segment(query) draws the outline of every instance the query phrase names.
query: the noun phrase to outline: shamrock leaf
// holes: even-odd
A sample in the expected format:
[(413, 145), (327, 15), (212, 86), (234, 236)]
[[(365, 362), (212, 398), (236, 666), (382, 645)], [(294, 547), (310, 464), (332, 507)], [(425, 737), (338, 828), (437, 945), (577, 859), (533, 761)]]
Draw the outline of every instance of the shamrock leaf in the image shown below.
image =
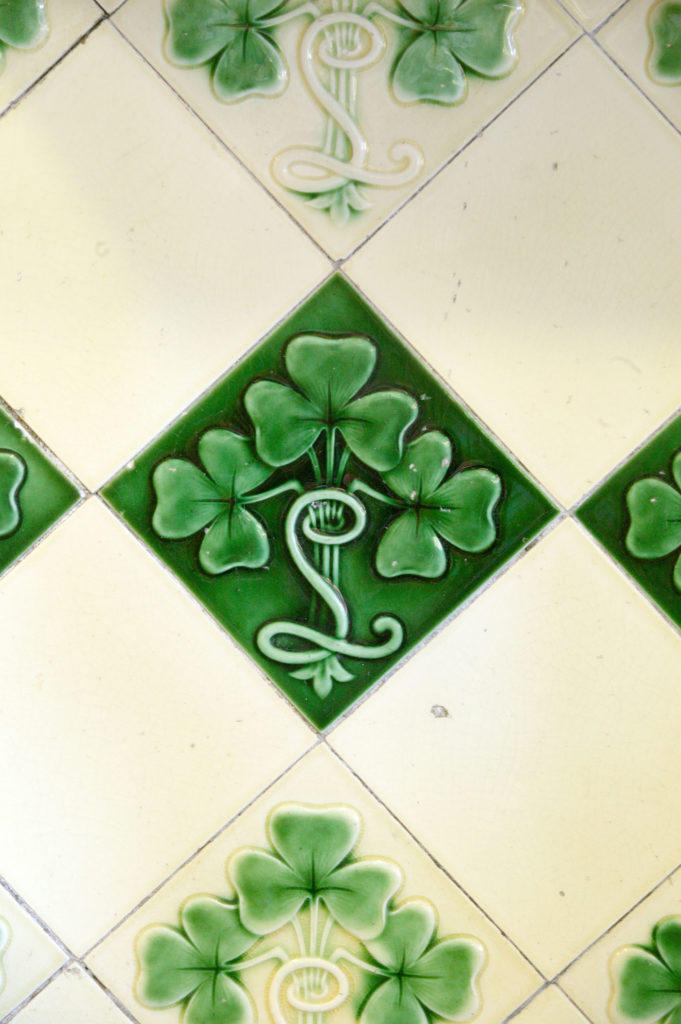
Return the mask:
[(268, 830), (275, 854), (257, 849), (240, 850), (234, 855), (229, 866), (230, 878), (238, 894), (241, 918), (247, 928), (260, 934), (270, 934), (290, 921), (306, 903), (320, 900), (341, 927), (361, 939), (375, 937), (383, 929), (388, 901), (401, 885), (401, 874), (396, 865), (381, 859), (347, 860), (359, 836), (361, 818), (353, 809), (343, 806), (319, 808), (296, 804), (285, 804), (275, 809), (269, 821)]
[(681, 1024), (681, 917), (669, 917), (659, 922), (653, 930), (651, 948), (632, 946), (623, 947), (614, 954), (610, 966), (612, 990), (609, 1012), (612, 1020), (619, 1024), (638, 1022), (642, 1024)]
[(304, 334), (296, 337), (288, 345), (285, 356), (286, 369), (299, 391), (274, 381), (257, 381), (246, 390), (244, 402), (256, 430), (256, 449), (263, 460), (274, 466), (281, 466), (293, 461), (310, 449), (322, 432), (340, 431), (349, 449), (372, 469), (385, 470), (396, 465), (402, 453), (404, 432), (417, 416), (416, 400), (404, 392), (395, 390), (377, 391), (355, 399), (356, 394), (368, 381), (376, 362), (376, 348), (367, 338), (359, 336), (328, 337)]
[[(625, 542), (628, 551), (635, 557), (646, 559), (658, 559), (668, 555), (681, 547), (681, 493), (669, 484), (654, 477), (647, 477), (632, 484), (627, 493), (626, 499), (631, 521)], [(677, 486), (681, 491), (681, 450), (675, 456), (672, 462), (672, 473)], [(676, 560), (673, 572), (673, 582), (676, 589), (681, 591), (681, 554)]]
[(648, 22), (651, 44), (648, 59), (648, 70), (651, 77), (660, 84), (673, 85), (681, 84), (681, 2), (677, 0), (662, 0), (652, 6), (649, 13)]
[(413, 574), (428, 578), (437, 578), (446, 571), (447, 559), (441, 538), (460, 550), (472, 553), (482, 552), (493, 544), (497, 532), (492, 514), (501, 494), (501, 481), (497, 474), (483, 467), (458, 471), (443, 483), (452, 455), (450, 440), (440, 432), (430, 431), (408, 444), (401, 462), (393, 469), (383, 474), (384, 481), (408, 509), (391, 522), (380, 540), (376, 554), (376, 569), (384, 577)]
[(225, 102), (232, 102), (253, 95), (275, 96), (286, 88), (288, 73), (282, 55), (269, 30), (276, 22), (276, 16), (282, 5), (280, 0), (165, 0), (169, 28), (165, 50), (170, 61), (182, 66), (194, 67), (213, 61), (213, 88), (218, 98)]
[(431, 1014), (450, 1021), (464, 1021), (475, 1015), (479, 1007), (479, 998), (475, 986), (476, 978), (485, 963), (485, 948), (471, 936), (456, 936), (434, 943), (436, 921), (434, 908), (424, 900), (412, 900), (388, 915), (385, 929), (378, 938), (364, 944), (385, 978), (371, 994), (361, 1015), (360, 1024), (429, 1024)]
[(400, 7), (402, 22), (411, 25), (410, 40), (400, 54), (393, 70), (393, 90), (397, 99), (405, 103), (426, 100), (447, 104), (457, 103), (464, 99), (467, 90), (465, 68), (484, 76), (495, 78), (507, 75), (515, 66), (517, 55), (513, 38), (514, 27), (523, 11), (522, 0), (402, 0)]
[(199, 549), (199, 563), (209, 574), (218, 574), (236, 567), (258, 568), (265, 565), (269, 556), (269, 543), (265, 529), (258, 519), (243, 506), (248, 500), (246, 496), (271, 475), (272, 470), (258, 460), (248, 439), (228, 430), (211, 429), (199, 439), (198, 454), (209, 475), (187, 460), (178, 458), (166, 459), (157, 466), (152, 476), (158, 502), (151, 521), (158, 536), (170, 539), (186, 538), (208, 527)]
[(32, 48), (42, 42), (48, 31), (48, 25), (44, 7), (44, 0), (4, 0), (0, 5), (0, 56), (3, 45), (20, 49)]
[(254, 1016), (249, 997), (234, 975), (238, 972), (243, 954), (257, 941), (257, 937), (246, 930), (241, 923), (237, 907), (211, 896), (194, 896), (185, 903), (180, 914), (180, 929), (157, 924), (142, 931), (137, 943), (139, 971), (136, 983), (136, 994), (141, 1003), (154, 1009), (184, 1003), (184, 1024), (252, 1024)]
[(21, 521), (21, 514), (18, 497), (19, 492), (26, 478), (26, 465), (23, 459), (15, 452), (8, 450), (0, 450), (0, 538), (5, 537), (14, 532), (18, 527)]

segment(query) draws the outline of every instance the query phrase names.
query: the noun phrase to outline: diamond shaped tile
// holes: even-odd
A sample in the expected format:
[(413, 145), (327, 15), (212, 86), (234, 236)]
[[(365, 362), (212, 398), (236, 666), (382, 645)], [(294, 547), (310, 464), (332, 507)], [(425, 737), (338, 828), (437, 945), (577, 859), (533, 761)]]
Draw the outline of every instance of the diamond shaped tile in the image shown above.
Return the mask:
[(76, 964), (71, 964), (12, 1019), (18, 1024), (82, 1024), (126, 1024), (128, 1019), (86, 971)]
[[(232, 34), (239, 31), (238, 4), (226, 2), (220, 6), (227, 24), (236, 19), (236, 30), (212, 23), (213, 6), (168, 0), (164, 7), (141, 0), (129, 0), (114, 20), (132, 42), (334, 258), (348, 253), (556, 57), (576, 35), (575, 25), (552, 0), (467, 3), (442, 7), (431, 29), (427, 9), (409, 1), (405, 4), (359, 0), (344, 4), (321, 1), (264, 6), (249, 49), (239, 50)], [(266, 72), (259, 81), (255, 68), (265, 65)]]
[(0, 407), (0, 572), (8, 567), (53, 525), (79, 499), (79, 490), (43, 451), (21, 423)]
[[(424, 1006), (444, 1018), (498, 1024), (537, 988), (541, 979), (511, 945), (326, 748), (321, 747), (309, 754), (87, 957), (88, 965), (142, 1024), (179, 1024), (182, 1011), (187, 1024), (223, 1019), (209, 1014), (217, 999), (227, 999), (232, 1007), (231, 1024), (253, 1019), (281, 1024), (298, 1019), (298, 1008), (320, 1022), (395, 1024), (396, 1020), (426, 1020)], [(216, 970), (214, 952), (218, 940), (227, 966)]]
[(28, 912), (4, 887), (0, 885), (0, 1019), (22, 1002), (59, 968), (66, 958), (65, 954)]
[(610, 477), (577, 511), (578, 517), (636, 581), (677, 624), (681, 627), (681, 532), (678, 525), (681, 520), (681, 416), (678, 416)]
[(588, 1024), (587, 1020), (583, 1015), (555, 985), (550, 985), (541, 992), (518, 1014), (513, 1019), (513, 1024)]
[(105, 496), (317, 727), (325, 727), (468, 596), (554, 515), (551, 505), (341, 276), (323, 287), (104, 490)]

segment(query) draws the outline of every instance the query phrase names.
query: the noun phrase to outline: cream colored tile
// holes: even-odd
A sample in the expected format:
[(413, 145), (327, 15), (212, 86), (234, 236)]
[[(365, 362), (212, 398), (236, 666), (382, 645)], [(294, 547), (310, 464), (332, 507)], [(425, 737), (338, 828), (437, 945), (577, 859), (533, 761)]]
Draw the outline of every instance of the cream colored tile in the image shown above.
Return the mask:
[(65, 969), (59, 977), (52, 982), (13, 1019), (17, 1024), (87, 1024), (123, 1024), (128, 1020), (95, 982), (77, 965), (73, 964)]
[(0, 112), (5, 108), (44, 73), (102, 16), (102, 12), (93, 0), (47, 0), (45, 7), (50, 30), (43, 42), (33, 50), (22, 50), (5, 48), (3, 65), (0, 69)]
[[(669, 708), (676, 704), (681, 666), (681, 640), (574, 523), (564, 521), (330, 735), (329, 741), (540, 969), (550, 978), (678, 862), (678, 834), (667, 826), (681, 814), (681, 792), (676, 784), (678, 729)], [(434, 717), (433, 708), (446, 707), (449, 716)]]
[(588, 1024), (585, 1017), (574, 1007), (560, 990), (552, 985), (540, 992), (527, 1007), (522, 1010), (513, 1020), (513, 1024)]
[(651, 40), (648, 28), (648, 14), (653, 5), (652, 0), (630, 0), (614, 18), (605, 25), (598, 35), (598, 40), (604, 47), (651, 99), (655, 105), (681, 130), (681, 88), (677, 85), (664, 85), (654, 81), (648, 72), (647, 64)]
[(311, 732), (241, 653), (96, 498), (88, 501), (1, 581), (0, 618), (3, 624), (3, 713), (0, 725), (0, 773), (5, 780), (22, 780), (0, 788), (0, 819), (3, 823), (2, 866), (8, 881), (73, 951), (82, 952), (182, 860), (188, 856), (311, 743)]
[[(436, 866), (389, 814), (374, 801), (364, 788), (324, 747), (318, 747), (276, 784), (220, 836), (87, 957), (89, 966), (142, 1024), (178, 1024), (178, 1006), (162, 1009), (145, 1007), (135, 996), (134, 985), (138, 970), (134, 943), (143, 929), (158, 923), (177, 925), (180, 907), (190, 896), (201, 893), (234, 899), (225, 868), (230, 857), (243, 846), (268, 848), (267, 821), (274, 808), (289, 802), (326, 806), (342, 804), (357, 811), (361, 820), (360, 838), (354, 850), (356, 857), (387, 858), (403, 880), (393, 899), (396, 906), (412, 899), (427, 899), (437, 910), (437, 936), (472, 935), (486, 948), (486, 963), (478, 981), (482, 1006), (476, 1020), (479, 1024), (498, 1024), (537, 988), (540, 980), (528, 964)], [(262, 1003), (276, 965), (269, 961), (262, 966), (242, 970), (239, 977), (255, 1001), (259, 1020), (277, 1020)], [(363, 952), (356, 940), (350, 940), (348, 933), (336, 926), (328, 941), (328, 949), (357, 946), (358, 956)], [(352, 1001), (336, 1011), (332, 1019), (342, 1024), (356, 1020), (359, 991), (354, 991)], [(289, 951), (295, 937), (286, 928), (270, 935), (263, 945), (268, 948), (283, 944)], [(254, 959), (261, 949), (255, 947), (246, 955)]]
[(594, 29), (616, 10), (623, 0), (562, 0), (564, 8), (589, 32)]
[(0, 885), (0, 1020), (33, 992), (64, 963), (66, 957), (57, 945), (34, 919), (4, 888)]
[(677, 871), (666, 880), (615, 927), (581, 957), (560, 979), (560, 985), (596, 1024), (611, 1022), (607, 1010), (611, 995), (610, 964), (612, 956), (623, 946), (649, 946), (654, 926), (664, 918), (681, 914), (681, 872)]
[(310, 19), (300, 18), (277, 29), (277, 39), (286, 55), (291, 77), (285, 94), (274, 99), (253, 97), (233, 104), (220, 103), (211, 89), (208, 66), (192, 69), (174, 67), (164, 55), (165, 20), (161, 3), (151, 5), (145, 0), (128, 0), (114, 21), (204, 119), (334, 258), (345, 256), (459, 148), (476, 133), (564, 49), (577, 34), (574, 24), (553, 0), (532, 0), (516, 29), (518, 65), (507, 78), (491, 81), (470, 76), (468, 98), (454, 108), (433, 103), (398, 103), (389, 89), (390, 67), (397, 53), (397, 40), (390, 22), (383, 18), (377, 20), (388, 42), (382, 59), (357, 75), (357, 121), (369, 145), (368, 167), (384, 170), (391, 168), (390, 150), (394, 143), (406, 140), (423, 154), (423, 170), (401, 187), (369, 186), (362, 191), (371, 208), (351, 217), (345, 225), (334, 224), (328, 213), (310, 207), (299, 195), (281, 187), (273, 166), (278, 153), (296, 146), (322, 147), (325, 114), (304, 81), (299, 56), (301, 33)]
[(48, 88), (36, 90), (0, 121), (0, 163), (3, 169), (3, 233), (0, 245), (0, 287), (3, 293), (2, 394), (13, 407), (22, 409), (36, 431), (89, 486), (97, 486), (249, 346), (327, 272), (327, 261), (157, 78), (110, 25), (102, 25), (54, 71)]
[(561, 501), (572, 504), (679, 405), (681, 291), (676, 280), (681, 244), (668, 215), (681, 204), (681, 138), (587, 39), (579, 43), (427, 189), (348, 264), (349, 273), (435, 367)]

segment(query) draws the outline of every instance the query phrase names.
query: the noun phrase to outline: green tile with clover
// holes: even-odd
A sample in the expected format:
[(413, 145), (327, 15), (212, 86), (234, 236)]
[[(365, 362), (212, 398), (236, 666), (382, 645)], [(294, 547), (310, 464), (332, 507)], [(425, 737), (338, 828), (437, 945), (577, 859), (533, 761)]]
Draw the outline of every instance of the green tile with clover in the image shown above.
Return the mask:
[(79, 498), (79, 490), (57, 467), (31, 438), (26, 431), (0, 408), (0, 572), (6, 569), (52, 526)]
[(578, 510), (577, 516), (603, 545), (676, 623), (681, 626), (681, 415), (661, 431), (629, 461), (607, 480)]
[(104, 495), (318, 729), (326, 727), (556, 515), (552, 505), (342, 277), (331, 279), (103, 490)]

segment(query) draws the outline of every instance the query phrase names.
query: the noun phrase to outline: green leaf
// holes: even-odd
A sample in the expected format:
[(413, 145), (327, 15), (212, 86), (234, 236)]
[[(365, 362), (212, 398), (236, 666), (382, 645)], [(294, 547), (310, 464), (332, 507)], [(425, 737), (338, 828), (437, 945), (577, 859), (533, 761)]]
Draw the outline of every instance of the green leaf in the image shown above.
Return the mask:
[(437, 1016), (449, 1020), (463, 1020), (473, 1016), (478, 1009), (479, 998), (473, 983), (484, 963), (485, 955), (482, 945), (471, 937), (446, 938), (420, 958), (411, 968), (409, 974), (409, 984), (420, 1002)]
[(439, 20), (439, 16), (442, 6), (442, 0), (401, 0), (399, 6), (402, 12), (415, 22), (414, 29), (420, 29), (429, 26), (435, 25)]
[(478, 554), (490, 547), (496, 539), (496, 527), (493, 517), (495, 507), (501, 497), (502, 485), (499, 476), (486, 468), (476, 468), (458, 472), (438, 488), (432, 496), (427, 499), (427, 510), (424, 506), (424, 514), (439, 535), (460, 550)]
[(266, 33), (253, 27), (231, 29), (223, 51), (216, 65), (213, 77), (213, 87), (218, 98), (225, 102), (234, 102), (251, 95), (276, 96), (285, 90), (288, 78), (288, 71), (279, 49)]
[(136, 982), (136, 996), (142, 1004), (154, 1008), (170, 1006), (180, 1002), (204, 982), (206, 976), (199, 953), (180, 931), (164, 925), (155, 925), (143, 930), (137, 941), (136, 951), (140, 970)]
[(278, 858), (262, 850), (246, 849), (237, 852), (232, 858), (229, 865), (229, 875), (239, 898), (241, 917), (246, 928), (260, 935), (268, 934), (281, 928), (294, 917), (309, 897), (308, 892), (301, 886), (299, 876)]
[(270, 551), (268, 538), (265, 528), (253, 514), (237, 505), (233, 505), (215, 519), (202, 540), (199, 550), (199, 563), (208, 574), (215, 575), (240, 567), (253, 569), (260, 568), (267, 563)]
[(625, 540), (626, 546), (630, 553), (636, 557), (645, 558), (657, 558), (665, 556), (681, 546), (681, 494), (665, 482), (649, 477), (634, 483), (629, 489), (626, 499), (631, 519), (631, 524)]
[(196, 66), (206, 62), (221, 52), (233, 37), (234, 27), (240, 23), (239, 13), (228, 0), (166, 0), (166, 11), (169, 27), (166, 43), (167, 57), (174, 63), (186, 66)]
[(662, 84), (673, 85), (681, 84), (681, 3), (676, 0), (663, 0), (650, 9), (648, 20), (651, 44), (648, 60), (648, 69), (652, 78)]
[(0, 450), (0, 538), (7, 536), (17, 529), (21, 521), (21, 512), (19, 502), (19, 492), (25, 480), (27, 472), (24, 460), (17, 453), (7, 450)]
[(245, 496), (255, 489), (271, 475), (272, 471), (271, 467), (264, 465), (257, 457), (251, 440), (229, 430), (211, 429), (204, 433), (198, 443), (198, 454), (209, 475), (222, 490), (222, 496), (228, 498)]
[(457, 104), (465, 98), (467, 87), (463, 69), (452, 52), (447, 40), (441, 38), (437, 31), (422, 31), (402, 52), (394, 68), (392, 85), (396, 100), (405, 103), (420, 101), (430, 101), (445, 104)]
[(283, 466), (300, 457), (311, 447), (323, 428), (323, 424), (318, 413), (305, 396), (284, 385), (271, 381), (259, 381), (249, 386), (244, 397), (245, 407), (255, 426), (255, 446), (261, 459), (273, 466)]
[(488, 77), (501, 77), (512, 71), (517, 61), (517, 53), (512, 33), (523, 12), (523, 0), (464, 0), (456, 10), (454, 17), (456, 30), (447, 34), (447, 41), (453, 54), (468, 68)]
[(227, 975), (220, 973), (214, 973), (204, 980), (189, 1001), (184, 1016), (183, 1024), (251, 1024), (254, 1020), (253, 1009), (249, 998), (244, 989)]
[(675, 563), (673, 574), (673, 583), (675, 588), (679, 591), (681, 591), (681, 555), (679, 555)]
[(44, 0), (4, 0), (0, 5), (0, 43), (19, 49), (25, 49), (34, 47), (40, 44), (48, 33), (48, 24), (45, 12)]
[(399, 464), (393, 469), (382, 476), (384, 480), (394, 493), (410, 504), (420, 505), (424, 499), (434, 494), (444, 478), (451, 462), (452, 453), (450, 440), (439, 431), (428, 431), (406, 446), (404, 454)]
[(402, 878), (399, 868), (390, 862), (379, 859), (364, 859), (333, 872), (320, 887), (320, 895), (332, 915), (343, 928), (361, 940), (371, 939), (380, 934), (385, 924), (388, 902), (400, 886)]
[(275, 849), (300, 878), (311, 881), (324, 879), (349, 856), (359, 836), (361, 822), (358, 814), (351, 808), (344, 806), (321, 808), (295, 804), (282, 804), (274, 811), (269, 822), (269, 832)]
[(385, 578), (392, 578), (402, 575), (415, 575), (435, 580), (443, 575), (447, 567), (447, 558), (442, 544), (426, 517), (414, 510), (410, 509), (397, 517), (386, 529), (378, 545), (375, 562), (378, 573)]
[(299, 335), (290, 342), (286, 349), (285, 362), (287, 370), (294, 382), (313, 404), (319, 412), (329, 420), (333, 420), (368, 380), (375, 366), (376, 352), (374, 344), (368, 339), (362, 336), (327, 337), (318, 335)]
[(224, 511), (220, 489), (197, 467), (186, 460), (170, 458), (160, 463), (153, 472), (152, 480), (157, 499), (157, 503), (152, 519), (152, 526), (156, 533), (163, 538), (174, 539), (189, 537), (204, 527)]
[(681, 987), (679, 981), (659, 959), (647, 950), (636, 947), (625, 947), (617, 951), (611, 961), (611, 973), (613, 985), (612, 1005), (622, 1020), (652, 1024), (663, 1020), (665, 1016), (681, 1006)]
[(378, 471), (387, 471), (399, 462), (402, 455), (404, 434), (419, 413), (416, 401), (404, 391), (378, 391), (350, 402), (338, 419), (338, 427), (351, 451), (369, 467)]
[(653, 931), (653, 942), (660, 956), (671, 972), (675, 973), (681, 988), (681, 917), (668, 917), (657, 924)]
[(408, 984), (404, 984), (402, 979), (392, 977), (382, 984), (372, 993), (365, 1007), (360, 1019), (360, 1024), (428, 1024), (428, 1018), (424, 1010)]
[(407, 966), (414, 964), (426, 950), (435, 931), (436, 923), (435, 912), (432, 905), (422, 900), (411, 900), (389, 914), (383, 932), (374, 940), (366, 943), (367, 950), (374, 959), (392, 972), (396, 972)]
[(188, 938), (208, 963), (224, 968), (241, 957), (257, 941), (257, 936), (245, 928), (240, 919), (238, 907), (212, 896), (199, 895), (191, 898), (184, 903), (181, 913), (181, 921)]

